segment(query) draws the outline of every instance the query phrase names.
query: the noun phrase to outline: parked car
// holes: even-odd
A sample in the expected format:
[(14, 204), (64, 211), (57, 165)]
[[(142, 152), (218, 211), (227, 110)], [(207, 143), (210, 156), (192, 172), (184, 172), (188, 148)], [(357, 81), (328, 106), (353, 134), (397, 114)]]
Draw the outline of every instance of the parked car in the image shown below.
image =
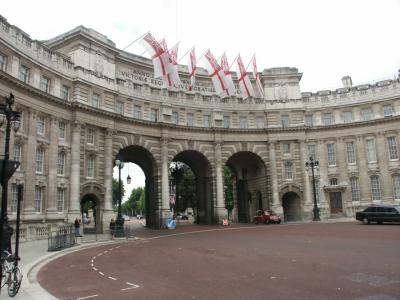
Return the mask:
[(190, 219), (187, 217), (189, 216), (183, 213), (178, 213), (177, 212), (176, 219), (181, 220), (186, 220)]
[(400, 206), (382, 205), (374, 205), (368, 207), (364, 210), (360, 212), (356, 212), (356, 219), (360, 221), (366, 225), (372, 222), (376, 222), (380, 224), (384, 222), (400, 222)]
[(254, 217), (254, 221), (252, 221), (256, 224), (260, 223), (264, 223), (266, 224), (271, 223), (280, 224), (281, 222), (281, 217), (277, 214), (273, 212), (270, 210), (258, 210), (255, 215)]

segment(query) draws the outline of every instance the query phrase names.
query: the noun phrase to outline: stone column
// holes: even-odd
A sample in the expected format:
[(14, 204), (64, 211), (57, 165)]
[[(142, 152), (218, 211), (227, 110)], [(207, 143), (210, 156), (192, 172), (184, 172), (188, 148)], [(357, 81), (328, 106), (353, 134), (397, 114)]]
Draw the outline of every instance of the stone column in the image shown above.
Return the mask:
[[(35, 187), (36, 183), (36, 161), (33, 159), (27, 159), (26, 161), (24, 194), (26, 195), (26, 199), (23, 201), (25, 209), (24, 213), (28, 214), (34, 212)], [(28, 119), (27, 134), (28, 137), (26, 147), (24, 150), (23, 156), (26, 157), (33, 155), (36, 157), (36, 151), (37, 147), (36, 140), (36, 114), (33, 110), (29, 110), (28, 115), (29, 115)]]
[(223, 175), (222, 166), (221, 143), (219, 142), (215, 142), (214, 145), (215, 168), (216, 191), (216, 206), (214, 211), (215, 213), (215, 220), (219, 223), (221, 223), (223, 219), (227, 218), (227, 211), (225, 207), (224, 190)]
[(112, 208), (112, 189), (113, 167), (113, 162), (114, 158), (112, 152), (113, 130), (107, 128), (104, 133), (104, 182), (105, 190), (104, 201), (102, 209), (102, 223), (103, 233), (109, 231), (109, 224), (111, 219), (116, 218)]
[(281, 204), (279, 200), (278, 181), (277, 175), (276, 162), (275, 146), (275, 142), (269, 142), (269, 151), (270, 171), (271, 177), (272, 199), (272, 210), (273, 210), (277, 213), (283, 214), (283, 209)]
[(57, 199), (57, 174), (58, 152), (58, 121), (55, 117), (51, 117), (49, 122), (50, 130), (50, 143), (48, 149), (48, 153), (47, 157), (48, 161), (48, 178), (47, 209), (46, 213), (48, 214), (47, 218), (52, 218), (51, 214), (57, 213), (57, 205), (56, 207)]
[[(317, 155), (317, 159), (319, 162), (319, 167), (317, 171), (319, 175), (319, 196), (320, 204), (326, 206), (325, 192), (324, 192), (323, 188), (327, 183), (327, 160), (325, 154), (326, 143), (322, 140), (319, 140), (318, 144)], [(318, 181), (318, 177), (316, 175), (316, 181)]]
[[(366, 154), (366, 148), (365, 141), (362, 136), (357, 136), (357, 160), (359, 172), (358, 173), (360, 193), (360, 199), (361, 201), (366, 200), (369, 198), (370, 192), (370, 182), (368, 174), (368, 168)], [(350, 177), (349, 180), (349, 193), (350, 197), (349, 201), (351, 201), (351, 194)]]
[(162, 220), (170, 216), (170, 205), (169, 184), (169, 171), (168, 148), (168, 139), (166, 138), (162, 138), (161, 141), (161, 216), (160, 216)]
[[(377, 139), (377, 153), (379, 168), (379, 177), (381, 196), (381, 201), (393, 201), (393, 195), (392, 178), (389, 172), (389, 161), (388, 146), (386, 137), (383, 133), (379, 132)], [(371, 197), (372, 199), (372, 194)]]
[(69, 222), (73, 222), (75, 218), (80, 218), (80, 145), (81, 125), (76, 121), (72, 126), (71, 149), (70, 186), (70, 199), (69, 203), (70, 205), (68, 214), (68, 218)]
[(309, 175), (305, 165), (307, 160), (308, 160), (307, 155), (307, 149), (306, 145), (304, 141), (300, 141), (300, 160), (302, 177), (304, 189), (304, 204), (303, 211), (305, 212), (309, 212), (311, 207), (313, 206), (313, 203), (311, 193)]

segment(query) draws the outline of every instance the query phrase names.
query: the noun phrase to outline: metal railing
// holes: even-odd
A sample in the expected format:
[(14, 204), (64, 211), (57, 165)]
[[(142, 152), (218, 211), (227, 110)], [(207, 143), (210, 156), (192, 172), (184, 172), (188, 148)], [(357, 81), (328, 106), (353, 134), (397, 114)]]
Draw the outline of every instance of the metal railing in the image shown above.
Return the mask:
[(48, 251), (57, 251), (74, 246), (76, 244), (75, 233), (73, 229), (73, 225), (68, 227), (64, 227), (59, 229), (60, 230), (50, 232), (48, 236)]

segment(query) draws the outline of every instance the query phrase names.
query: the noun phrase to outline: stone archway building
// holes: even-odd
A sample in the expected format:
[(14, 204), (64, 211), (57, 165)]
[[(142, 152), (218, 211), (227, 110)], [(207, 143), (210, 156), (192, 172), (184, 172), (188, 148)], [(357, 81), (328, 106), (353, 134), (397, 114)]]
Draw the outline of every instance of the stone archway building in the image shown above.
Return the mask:
[[(23, 219), (25, 224), (61, 224), (77, 217), (84, 186), (99, 186), (99, 200), (103, 228), (107, 229), (112, 215), (112, 170), (116, 154), (122, 151), (127, 161), (135, 162), (143, 168), (146, 178), (150, 212), (148, 226), (159, 228), (169, 211), (168, 165), (179, 153), (199, 153), (208, 165), (207, 174), (202, 174), (204, 198), (212, 214), (205, 215), (205, 223), (218, 222), (227, 215), (224, 201), (223, 168), (231, 158), (242, 153), (250, 153), (250, 163), (257, 161), (255, 166), (242, 167), (248, 162), (244, 155), (238, 163), (237, 184), (245, 186), (256, 209), (260, 202), (255, 192), (261, 192), (263, 206), (282, 213), (282, 192), (290, 186), (298, 186), (301, 205), (301, 219), (311, 219), (313, 200), (310, 174), (304, 165), (311, 154), (319, 160), (320, 166), (316, 173), (318, 199), (322, 218), (331, 217), (330, 192), (341, 193), (343, 215), (352, 216), (354, 212), (372, 203), (400, 203), (400, 164), (399, 159), (400, 121), (400, 79), (382, 81), (353, 87), (349, 77), (343, 77), (343, 87), (331, 91), (301, 92), (300, 85), (302, 74), (295, 68), (278, 68), (266, 69), (260, 74), (266, 98), (252, 98), (244, 100), (236, 96), (222, 99), (214, 94), (212, 84), (205, 70), (199, 68), (195, 90), (189, 93), (186, 88), (188, 76), (186, 66), (178, 66), (183, 85), (174, 91), (163, 88), (161, 80), (153, 80), (153, 68), (150, 60), (118, 49), (107, 37), (91, 29), (81, 26), (45, 42), (34, 41), (24, 32), (0, 17), (0, 92), (2, 98), (12, 92), (15, 96), (15, 108), (22, 113), (22, 128), (12, 136), (10, 154), (22, 164), (9, 182), (8, 212), (11, 220), (15, 219), (15, 191), (17, 183), (24, 183)], [(182, 158), (195, 165), (196, 158), (189, 155)], [(0, 144), (4, 145), (4, 129), (0, 128)]]

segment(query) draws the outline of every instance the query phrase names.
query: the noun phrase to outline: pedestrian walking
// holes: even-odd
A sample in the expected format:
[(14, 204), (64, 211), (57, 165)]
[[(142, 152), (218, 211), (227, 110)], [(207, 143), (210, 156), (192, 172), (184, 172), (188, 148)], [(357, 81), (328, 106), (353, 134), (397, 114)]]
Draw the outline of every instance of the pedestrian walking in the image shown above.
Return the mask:
[(113, 238), (115, 234), (116, 224), (115, 220), (114, 219), (113, 217), (110, 222), (110, 233), (112, 237)]
[(74, 223), (75, 231), (75, 236), (77, 237), (81, 236), (80, 233), (80, 223), (78, 219), (75, 219)]

